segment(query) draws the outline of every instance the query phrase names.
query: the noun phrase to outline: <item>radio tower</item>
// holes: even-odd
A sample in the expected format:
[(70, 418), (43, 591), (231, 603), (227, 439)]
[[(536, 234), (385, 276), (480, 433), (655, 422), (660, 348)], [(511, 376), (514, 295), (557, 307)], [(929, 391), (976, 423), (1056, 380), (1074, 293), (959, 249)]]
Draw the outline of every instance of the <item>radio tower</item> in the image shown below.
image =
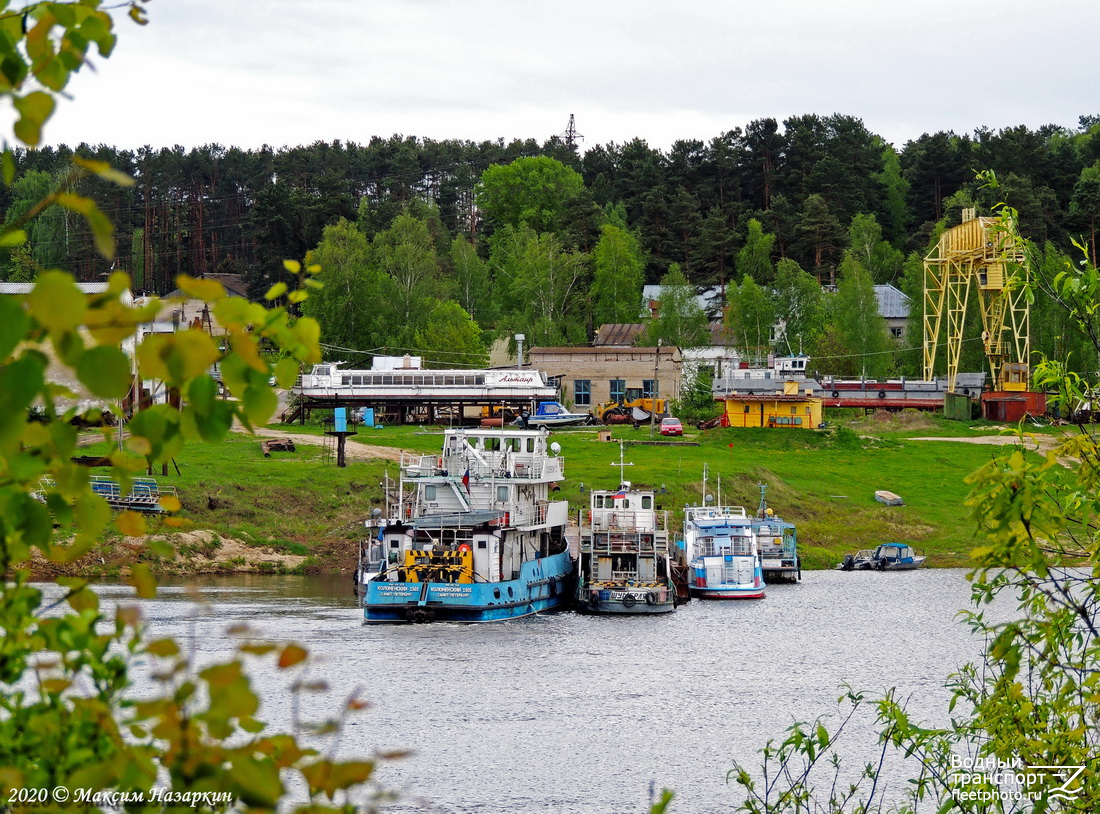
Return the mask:
[(569, 121), (566, 131), (558, 137), (563, 139), (566, 145), (571, 149), (576, 149), (576, 143), (578, 139), (583, 140), (584, 136), (576, 132), (574, 114), (570, 114)]

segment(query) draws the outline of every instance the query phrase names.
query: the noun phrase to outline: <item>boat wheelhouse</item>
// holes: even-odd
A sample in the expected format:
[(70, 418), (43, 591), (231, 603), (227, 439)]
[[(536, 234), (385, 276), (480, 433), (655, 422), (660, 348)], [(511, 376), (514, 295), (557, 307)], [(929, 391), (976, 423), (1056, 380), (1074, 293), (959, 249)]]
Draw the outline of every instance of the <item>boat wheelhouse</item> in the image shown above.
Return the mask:
[(704, 599), (759, 599), (765, 597), (765, 586), (753, 520), (742, 506), (721, 505), (720, 490), (717, 505), (711, 505), (712, 496), (707, 493), (707, 471), (704, 467), (703, 489), (704, 505), (685, 508), (683, 532), (685, 556), (688, 562), (690, 589), (693, 597)]
[(564, 475), (564, 461), (556, 444), (550, 445), (547, 431), (504, 428), (475, 430), (447, 429), (440, 454), (403, 456), (398, 493), (360, 564), (358, 581), (366, 622), (500, 621), (563, 607), (571, 599), (573, 564), (565, 534), (568, 514), (567, 501), (550, 499)]
[(622, 461), (622, 447), (620, 443), (620, 462), (612, 465), (620, 467), (620, 487), (614, 490), (592, 490), (587, 518), (581, 524), (581, 533), (578, 586), (578, 609), (590, 613), (623, 614), (647, 614), (672, 612), (678, 603), (670, 556), (666, 513), (657, 508), (655, 492), (637, 488), (621, 477), (623, 468), (630, 465)]

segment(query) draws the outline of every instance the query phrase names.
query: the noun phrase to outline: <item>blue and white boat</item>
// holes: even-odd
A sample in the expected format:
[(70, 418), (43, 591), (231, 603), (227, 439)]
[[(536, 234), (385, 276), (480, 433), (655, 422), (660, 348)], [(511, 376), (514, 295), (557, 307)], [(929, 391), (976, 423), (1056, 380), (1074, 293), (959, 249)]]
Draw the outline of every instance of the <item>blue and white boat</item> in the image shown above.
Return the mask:
[(704, 505), (685, 508), (683, 533), (685, 556), (688, 561), (690, 590), (693, 597), (704, 599), (762, 599), (765, 595), (765, 586), (761, 559), (753, 520), (742, 506), (722, 505), (720, 495), (716, 505), (712, 505), (713, 499), (707, 492), (707, 475), (704, 467), (703, 491)]
[(623, 462), (623, 447), (620, 443), (620, 462), (611, 466), (620, 466), (620, 487), (615, 490), (591, 490), (587, 520), (580, 523), (581, 529), (578, 587), (578, 610), (590, 613), (613, 614), (651, 614), (672, 612), (679, 602), (673, 576), (667, 528), (667, 515), (656, 506), (653, 490), (636, 488), (621, 476), (625, 467), (633, 465)]
[(529, 414), (525, 412), (520, 415), (516, 422), (518, 426), (533, 428), (550, 428), (581, 425), (595, 422), (593, 416), (587, 413), (572, 413), (558, 401), (544, 401), (538, 403), (535, 413)]
[(568, 518), (567, 501), (549, 499), (564, 475), (564, 462), (557, 444), (549, 444), (547, 430), (499, 429), (446, 429), (442, 454), (404, 456), (399, 485), (386, 520), (376, 523), (376, 542), (368, 546), (358, 572), (365, 622), (486, 622), (507, 620), (565, 607), (572, 599), (574, 567), (565, 533)]

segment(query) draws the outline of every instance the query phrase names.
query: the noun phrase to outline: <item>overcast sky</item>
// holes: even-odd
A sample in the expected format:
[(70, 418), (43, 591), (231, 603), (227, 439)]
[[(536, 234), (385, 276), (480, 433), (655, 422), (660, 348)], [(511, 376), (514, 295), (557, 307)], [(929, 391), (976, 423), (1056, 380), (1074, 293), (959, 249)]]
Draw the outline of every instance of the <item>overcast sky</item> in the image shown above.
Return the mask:
[(1100, 28), (1100, 4), (1094, 0), (754, 0), (683, 0), (661, 3), (637, 0), (157, 0), (147, 6), (150, 22), (145, 28), (120, 19), (116, 53), (76, 78), (45, 134), (49, 144), (104, 143), (124, 147), (218, 144), (249, 148), (341, 140), (360, 142), (398, 134), (443, 140), (544, 139), (563, 132), (574, 113), (582, 149), (639, 137), (665, 151), (676, 139), (708, 139), (758, 118), (840, 113), (853, 115), (897, 147), (925, 132), (1054, 124), (1076, 128), (1079, 115), (1100, 113), (1095, 35)]

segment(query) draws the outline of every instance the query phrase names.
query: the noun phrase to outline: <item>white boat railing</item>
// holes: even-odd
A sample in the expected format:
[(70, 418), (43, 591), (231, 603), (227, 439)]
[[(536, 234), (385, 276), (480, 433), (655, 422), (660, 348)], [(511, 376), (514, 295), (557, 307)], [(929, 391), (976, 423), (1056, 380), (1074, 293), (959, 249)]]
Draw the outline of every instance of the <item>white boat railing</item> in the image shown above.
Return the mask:
[(518, 454), (483, 453), (484, 462), (475, 458), (459, 455), (447, 456), (406, 453), (402, 454), (401, 466), (406, 478), (413, 479), (447, 476), (462, 478), (468, 474), (471, 480), (484, 481), (498, 479), (541, 481), (556, 481), (564, 478), (564, 458), (560, 456), (542, 458)]
[(741, 519), (747, 519), (748, 516), (745, 508), (741, 506), (702, 506), (698, 507), (690, 507), (685, 510), (687, 520), (696, 519), (722, 519), (726, 518)]

